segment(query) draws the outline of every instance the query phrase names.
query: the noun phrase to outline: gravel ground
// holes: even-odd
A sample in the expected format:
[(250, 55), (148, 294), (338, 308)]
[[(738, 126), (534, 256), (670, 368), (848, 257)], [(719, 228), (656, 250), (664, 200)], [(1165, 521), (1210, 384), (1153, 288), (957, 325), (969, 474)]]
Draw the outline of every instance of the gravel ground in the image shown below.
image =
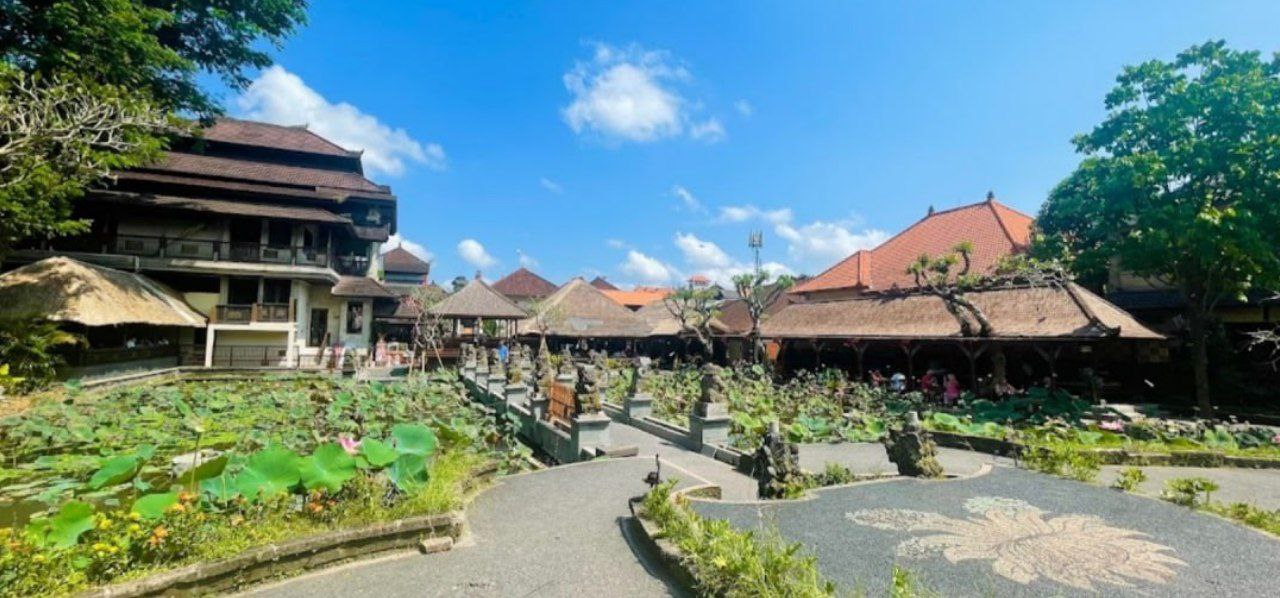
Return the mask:
[[(1146, 466), (1141, 468), (1149, 478), (1139, 487), (1138, 492), (1150, 496), (1159, 496), (1164, 489), (1166, 480), (1190, 477), (1203, 477), (1217, 482), (1222, 489), (1212, 494), (1212, 501), (1227, 503), (1242, 502), (1270, 510), (1280, 509), (1280, 470), (1269, 469), (1217, 468)], [(1110, 484), (1125, 466), (1103, 466), (1098, 481), (1103, 484)]]
[[(1274, 573), (1280, 570), (1280, 542), (1270, 536), (1212, 516), (1143, 497), (1016, 469), (997, 467), (989, 474), (960, 480), (930, 481), (899, 479), (821, 490), (813, 499), (765, 504), (695, 503), (697, 510), (708, 517), (725, 518), (742, 527), (773, 527), (787, 540), (800, 542), (819, 559), (819, 569), (846, 589), (884, 596), (895, 563), (909, 570), (928, 588), (942, 596), (1023, 596), (1107, 594), (1145, 596), (1276, 596)], [(1187, 564), (1166, 565), (1168, 573), (1159, 573), (1159, 555), (1168, 555)], [(1146, 573), (1150, 580), (1124, 575), (1125, 567)], [(1108, 527), (1139, 532), (1126, 540)], [(931, 513), (923, 516), (902, 510)], [(1153, 542), (1154, 547), (1133, 540)]]

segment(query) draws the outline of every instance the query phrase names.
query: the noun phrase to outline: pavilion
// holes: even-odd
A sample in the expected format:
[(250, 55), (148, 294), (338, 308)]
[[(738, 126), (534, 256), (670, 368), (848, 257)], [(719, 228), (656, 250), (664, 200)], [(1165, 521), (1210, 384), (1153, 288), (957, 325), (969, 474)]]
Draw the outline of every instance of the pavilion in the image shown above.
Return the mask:
[(895, 291), (831, 301), (792, 304), (780, 310), (761, 325), (762, 336), (773, 343), (772, 356), (789, 368), (835, 366), (851, 368), (858, 379), (872, 369), (888, 368), (905, 373), (910, 381), (923, 371), (921, 363), (961, 365), (952, 369), (969, 389), (981, 388), (980, 365), (988, 365), (992, 380), (1005, 381), (1007, 356), (1027, 357), (1008, 373), (1010, 382), (1026, 385), (1058, 383), (1064, 360), (1079, 369), (1090, 368), (1095, 374), (1108, 358), (1128, 351), (1127, 360), (1138, 362), (1165, 338), (1135, 320), (1132, 316), (1079, 285), (1072, 283), (1042, 286), (1006, 285), (968, 292), (964, 296), (977, 306), (991, 323), (990, 335), (967, 337), (941, 298), (918, 291)]
[(596, 344), (615, 349), (633, 346), (633, 341), (647, 337), (651, 326), (630, 310), (606, 296), (603, 292), (580, 278), (575, 278), (563, 286), (541, 303), (535, 313), (520, 322), (519, 331), (522, 336), (541, 337), (554, 340), (557, 344), (592, 341)]
[[(507, 338), (515, 335), (517, 331), (517, 323), (528, 315), (526, 311), (487, 284), (478, 275), (461, 289), (445, 298), (427, 309), (428, 314), (452, 322), (451, 330), (454, 337), (470, 336), (478, 340), (486, 337)], [(493, 327), (486, 333), (485, 322), (494, 322)]]

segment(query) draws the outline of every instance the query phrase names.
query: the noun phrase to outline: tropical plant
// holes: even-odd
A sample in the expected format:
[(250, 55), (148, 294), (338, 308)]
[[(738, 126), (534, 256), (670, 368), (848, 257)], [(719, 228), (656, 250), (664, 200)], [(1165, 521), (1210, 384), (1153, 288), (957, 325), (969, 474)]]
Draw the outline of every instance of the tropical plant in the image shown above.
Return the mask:
[(704, 356), (709, 359), (714, 355), (713, 334), (719, 312), (719, 299), (713, 288), (696, 288), (690, 285), (679, 289), (664, 298), (664, 305), (672, 316), (680, 323), (682, 333), (692, 334), (700, 344)]
[(773, 275), (764, 269), (735, 275), (732, 279), (736, 292), (746, 308), (751, 322), (749, 337), (751, 341), (753, 362), (759, 361), (763, 353), (763, 345), (760, 335), (759, 326), (766, 310), (795, 284), (794, 277), (787, 275), (780, 275), (772, 284), (768, 283)]
[(42, 320), (24, 318), (0, 320), (0, 363), (6, 367), (5, 376), (0, 376), (0, 383), (7, 383), (6, 390), (21, 392), (36, 390), (46, 387), (56, 378), (57, 370), (65, 361), (58, 351), (62, 348), (83, 343), (82, 337), (62, 330), (56, 323)]
[(1208, 478), (1200, 477), (1174, 478), (1165, 482), (1165, 489), (1160, 496), (1165, 500), (1188, 507), (1198, 507), (1211, 504), (1211, 494), (1219, 489), (1219, 485)]
[(1111, 487), (1128, 492), (1132, 492), (1139, 488), (1147, 479), (1145, 472), (1141, 468), (1135, 467), (1128, 467), (1118, 472), (1117, 476), (1113, 482)]
[(1280, 182), (1280, 165), (1272, 158), (1274, 142), (1280, 130), (1280, 58), (1265, 59), (1257, 52), (1233, 51), (1220, 41), (1190, 47), (1171, 62), (1153, 60), (1124, 69), (1105, 101), (1107, 118), (1090, 132), (1075, 137), (1076, 150), (1085, 157), (1076, 170), (1053, 190), (1036, 221), (1040, 232), (1035, 250), (1039, 255), (1070, 256), (1072, 269), (1086, 281), (1101, 286), (1114, 265), (1133, 275), (1177, 291), (1186, 304), (1185, 312), (1197, 401), (1203, 417), (1212, 417), (1208, 350), (1215, 308), (1226, 299), (1245, 299), (1250, 291), (1280, 288)]

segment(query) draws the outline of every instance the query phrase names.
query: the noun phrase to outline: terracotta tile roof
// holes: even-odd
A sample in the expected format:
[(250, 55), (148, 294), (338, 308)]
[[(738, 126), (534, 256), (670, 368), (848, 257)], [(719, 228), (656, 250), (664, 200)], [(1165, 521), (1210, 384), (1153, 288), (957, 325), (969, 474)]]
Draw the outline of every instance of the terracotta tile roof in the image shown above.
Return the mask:
[(640, 308), (661, 301), (673, 292), (669, 289), (643, 288), (637, 288), (636, 290), (628, 291), (613, 289), (615, 290), (602, 290), (603, 294), (621, 305), (631, 308)]
[(223, 117), (218, 119), (214, 124), (202, 131), (202, 137), (212, 141), (335, 156), (351, 157), (360, 155), (360, 152), (347, 150), (307, 129), (305, 125), (293, 126), (285, 126)]
[(384, 272), (390, 272), (416, 274), (430, 274), (430, 264), (414, 255), (402, 247), (398, 246), (382, 254)]
[[(1136, 321), (1132, 316), (1078, 285), (1072, 283), (1062, 287), (1010, 287), (968, 292), (965, 296), (981, 309), (992, 324), (993, 332), (989, 339), (1071, 339), (1114, 338), (1160, 340), (1164, 337)], [(916, 292), (869, 295), (845, 300), (793, 304), (781, 310), (760, 326), (762, 335), (768, 338), (922, 339), (961, 338), (960, 325), (947, 310), (943, 301), (935, 296)]]
[(972, 261), (974, 273), (989, 272), (1003, 256), (1024, 250), (1029, 240), (1032, 218), (989, 198), (987, 201), (932, 213), (873, 249), (859, 251), (820, 274), (796, 286), (791, 292), (804, 293), (842, 289), (858, 289), (874, 291), (915, 287), (914, 279), (907, 271), (908, 266), (922, 254), (936, 256), (944, 254), (961, 241), (971, 241), (974, 247)]
[(336, 297), (367, 298), (397, 298), (397, 295), (374, 279), (362, 276), (341, 276), (338, 282), (331, 289), (331, 294)]
[(507, 297), (520, 299), (531, 298), (541, 298), (549, 296), (556, 291), (557, 287), (552, 283), (526, 268), (522, 267), (492, 284), (493, 288)]
[(614, 290), (618, 290), (618, 287), (609, 282), (602, 276), (596, 276), (589, 284), (594, 287), (603, 291)]

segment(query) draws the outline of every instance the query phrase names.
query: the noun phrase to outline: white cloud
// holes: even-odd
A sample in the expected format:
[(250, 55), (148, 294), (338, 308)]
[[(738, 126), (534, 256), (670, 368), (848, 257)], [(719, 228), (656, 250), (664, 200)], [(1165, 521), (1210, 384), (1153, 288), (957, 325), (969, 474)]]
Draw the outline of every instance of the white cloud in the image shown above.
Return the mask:
[(457, 251), (460, 257), (467, 263), (476, 268), (481, 269), (487, 268), (496, 264), (497, 260), (491, 255), (487, 251), (483, 245), (474, 239), (468, 238), (459, 242), (457, 246)]
[(764, 210), (753, 205), (744, 205), (742, 206), (723, 206), (719, 208), (720, 213), (717, 219), (718, 222), (729, 223), (740, 223), (756, 219), (760, 219), (772, 224), (776, 224), (788, 222), (792, 219), (793, 213), (788, 207), (774, 210)]
[(672, 195), (676, 196), (681, 202), (684, 208), (696, 212), (705, 212), (705, 208), (697, 197), (686, 188), (680, 185), (674, 185), (671, 191)]
[(619, 239), (611, 239), (606, 239), (606, 245), (613, 249), (626, 249), (631, 246), (627, 243)]
[(870, 249), (884, 242), (889, 236), (886, 232), (876, 229), (867, 229), (857, 232), (852, 231), (849, 223), (814, 221), (805, 225), (797, 226), (785, 222), (775, 225), (775, 232), (789, 243), (788, 253), (792, 260), (811, 268), (816, 272), (821, 270), (861, 249)]
[(754, 112), (754, 108), (751, 103), (744, 99), (739, 99), (733, 104), (739, 114), (745, 117), (750, 117)]
[(523, 267), (531, 269), (535, 269), (540, 265), (538, 260), (530, 256), (521, 250), (517, 250), (519, 264)]
[(633, 249), (628, 251), (627, 260), (620, 265), (621, 271), (645, 284), (660, 285), (668, 283), (678, 276), (673, 267), (645, 254)]
[(407, 251), (421, 259), (429, 262), (433, 260), (434, 256), (425, 246), (410, 240), (404, 238), (399, 232), (390, 236), (387, 241), (382, 247), (382, 253), (385, 253), (396, 247), (402, 247)]
[(561, 185), (547, 178), (543, 177), (539, 182), (541, 187), (555, 194), (560, 194), (564, 191)]
[(575, 133), (590, 132), (611, 140), (638, 142), (650, 142), (681, 135), (688, 131), (693, 138), (714, 142), (724, 137), (724, 128), (714, 117), (695, 124), (690, 113), (696, 106), (683, 96), (678, 87), (693, 80), (691, 74), (665, 51), (646, 50), (634, 45), (624, 49), (600, 43), (594, 46), (594, 56), (589, 60), (579, 60), (563, 77), (563, 83), (573, 97), (572, 102), (561, 110), (562, 118)]
[(709, 143), (715, 143), (721, 141), (726, 138), (727, 134), (722, 124), (718, 118), (713, 117), (704, 121), (691, 124), (689, 134), (693, 139)]
[(248, 119), (289, 126), (304, 125), (317, 134), (349, 150), (363, 150), (363, 162), (370, 175), (383, 174), (397, 176), (404, 172), (407, 160), (438, 170), (445, 168), (446, 156), (442, 147), (434, 143), (422, 143), (412, 137), (402, 128), (392, 128), (347, 102), (332, 103), (304, 83), (301, 78), (278, 65), (273, 65), (262, 72), (234, 102), (239, 115)]
[[(690, 274), (700, 274), (725, 287), (732, 289), (734, 276), (754, 271), (754, 264), (734, 259), (714, 242), (701, 239), (692, 234), (677, 233), (674, 242), (676, 246), (681, 252)], [(775, 261), (761, 264), (761, 269), (775, 276), (782, 274), (794, 274), (794, 270), (783, 264)]]
[(682, 253), (686, 262), (696, 268), (724, 268), (729, 266), (732, 262), (728, 254), (713, 242), (700, 239), (693, 234), (676, 233), (675, 244)]

